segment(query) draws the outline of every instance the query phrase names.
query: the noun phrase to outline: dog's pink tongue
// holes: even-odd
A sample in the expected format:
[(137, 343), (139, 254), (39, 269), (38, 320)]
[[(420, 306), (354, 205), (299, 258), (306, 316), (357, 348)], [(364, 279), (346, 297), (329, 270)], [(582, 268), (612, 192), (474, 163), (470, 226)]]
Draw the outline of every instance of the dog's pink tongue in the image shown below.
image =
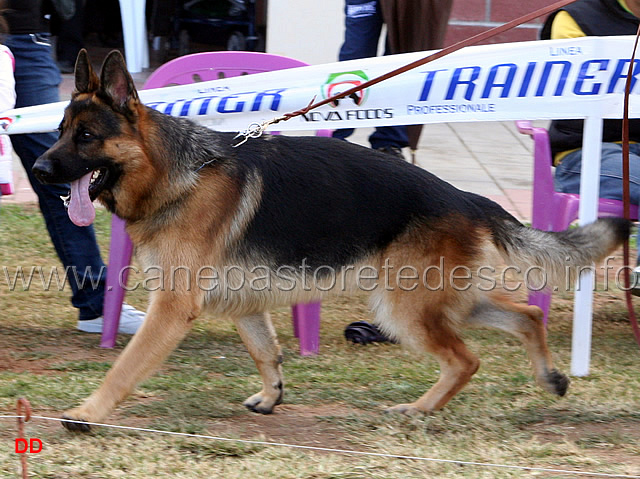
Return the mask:
[(78, 226), (89, 226), (95, 220), (95, 209), (90, 198), (88, 190), (92, 174), (92, 172), (79, 179), (72, 182), (71, 187), (70, 201), (68, 209), (68, 215), (72, 222)]

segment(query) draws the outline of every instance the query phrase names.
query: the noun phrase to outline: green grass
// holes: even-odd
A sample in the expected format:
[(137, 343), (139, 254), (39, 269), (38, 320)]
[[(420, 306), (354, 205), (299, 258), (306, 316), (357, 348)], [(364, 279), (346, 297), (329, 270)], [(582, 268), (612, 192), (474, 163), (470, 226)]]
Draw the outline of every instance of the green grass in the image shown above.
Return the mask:
[[(302, 357), (298, 355), (288, 307), (271, 312), (285, 353), (285, 402), (272, 416), (258, 416), (246, 410), (240, 403), (260, 388), (259, 374), (230, 322), (205, 315), (160, 371), (142, 384), (108, 419), (110, 423), (199, 434), (403, 455), (622, 474), (640, 474), (640, 353), (630, 333), (620, 293), (596, 293), (591, 375), (574, 379), (566, 398), (551, 397), (534, 384), (526, 355), (517, 341), (494, 331), (472, 331), (466, 336), (469, 347), (480, 355), (483, 364), (469, 385), (440, 412), (421, 418), (382, 414), (385, 407), (413, 400), (425, 392), (438, 377), (438, 364), (428, 358), (418, 358), (393, 344), (354, 345), (345, 341), (342, 331), (349, 322), (369, 318), (364, 297), (341, 298), (323, 303), (320, 356)], [(43, 453), (29, 457), (30, 477), (49, 478), (251, 478), (255, 477), (326, 479), (436, 477), (500, 478), (530, 477), (532, 472), (330, 453), (98, 428), (89, 435), (70, 434), (55, 423), (35, 420), (27, 424), (26, 435), (43, 440)], [(69, 291), (10, 290), (0, 270), (0, 414), (13, 414), (17, 397), (28, 397), (36, 415), (58, 417), (64, 409), (75, 405), (94, 390), (129, 338), (121, 335), (114, 350), (99, 349), (99, 337), (75, 332), (75, 311), (69, 301)], [(0, 266), (39, 265), (46, 269), (58, 265), (38, 210), (29, 206), (1, 206), (0, 211)], [(572, 295), (556, 296), (548, 340), (558, 368), (569, 370)], [(19, 458), (12, 452), (16, 430), (14, 420), (0, 420), (0, 477), (17, 477)], [(107, 256), (109, 216), (99, 209), (96, 226), (103, 255)], [(144, 309), (147, 298), (141, 290), (127, 295), (127, 302)], [(561, 477), (553, 474), (539, 474), (543, 477)]]

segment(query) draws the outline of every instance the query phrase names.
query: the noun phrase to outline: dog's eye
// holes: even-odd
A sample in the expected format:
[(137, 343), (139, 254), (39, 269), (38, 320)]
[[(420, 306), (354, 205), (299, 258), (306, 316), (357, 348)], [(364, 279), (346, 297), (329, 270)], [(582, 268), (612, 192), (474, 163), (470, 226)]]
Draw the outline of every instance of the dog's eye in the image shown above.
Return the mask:
[(90, 140), (94, 138), (93, 134), (91, 132), (84, 130), (85, 131), (81, 131), (79, 135), (80, 139), (85, 140)]

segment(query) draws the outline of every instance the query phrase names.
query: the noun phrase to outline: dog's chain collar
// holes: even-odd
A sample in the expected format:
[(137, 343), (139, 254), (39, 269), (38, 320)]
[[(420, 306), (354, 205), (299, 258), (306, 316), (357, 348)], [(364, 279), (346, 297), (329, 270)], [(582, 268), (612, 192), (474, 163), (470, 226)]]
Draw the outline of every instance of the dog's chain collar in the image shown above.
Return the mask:
[(237, 134), (234, 138), (234, 140), (240, 139), (237, 143), (231, 145), (235, 148), (243, 144), (250, 138), (259, 138), (271, 124), (275, 123), (277, 121), (274, 119), (260, 123), (256, 122), (250, 124), (246, 130)]
[[(240, 139), (237, 143), (230, 145), (234, 148), (238, 147), (245, 143), (250, 138), (259, 138), (270, 125), (276, 121), (270, 120), (261, 123), (255, 122), (250, 124), (246, 130), (238, 133), (233, 139), (234, 141)], [(197, 172), (207, 165), (214, 162), (216, 160), (209, 160), (200, 165), (195, 171)]]
[(307, 106), (304, 108), (292, 113), (288, 113), (284, 115), (261, 123), (255, 122), (250, 124), (246, 130), (237, 134), (234, 138), (234, 140), (239, 139), (237, 143), (232, 145), (233, 149), (245, 143), (250, 138), (259, 138), (266, 130), (271, 125), (288, 120), (294, 116), (307, 113), (310, 110), (314, 103), (316, 96), (314, 96)]
[(239, 139), (237, 143), (231, 146), (235, 148), (243, 144), (250, 138), (256, 138), (261, 137), (267, 126), (267, 122), (261, 123), (254, 122), (250, 124), (246, 130), (237, 134), (234, 138), (234, 140)]

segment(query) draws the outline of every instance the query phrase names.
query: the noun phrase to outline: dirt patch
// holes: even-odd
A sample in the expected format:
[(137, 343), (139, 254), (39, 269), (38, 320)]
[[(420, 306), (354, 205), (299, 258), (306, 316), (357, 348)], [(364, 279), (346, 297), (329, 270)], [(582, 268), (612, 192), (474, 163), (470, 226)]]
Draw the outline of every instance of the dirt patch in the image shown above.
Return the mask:
[[(121, 352), (121, 348), (107, 349), (98, 347), (100, 339), (98, 335), (92, 335), (96, 342), (88, 342), (86, 334), (64, 330), (48, 330), (45, 335), (40, 331), (28, 329), (20, 330), (12, 329), (10, 334), (4, 334), (0, 326), (0, 370), (18, 373), (28, 373), (42, 375), (54, 375), (58, 374), (56, 366), (61, 364), (75, 361), (102, 362), (112, 363)], [(37, 337), (37, 343), (30, 345), (34, 341)]]
[(335, 416), (347, 416), (355, 411), (345, 406), (337, 405), (306, 406), (296, 405), (279, 405), (273, 414), (267, 415), (253, 414), (218, 420), (208, 428), (211, 434), (226, 437), (235, 437), (245, 439), (253, 439), (260, 438), (266, 441), (293, 444), (320, 448), (353, 449), (353, 444), (346, 440), (344, 430), (326, 421), (322, 417)]
[[(527, 428), (539, 442), (556, 444), (564, 441), (576, 444), (591, 457), (610, 463), (616, 463), (628, 465), (634, 468), (640, 468), (640, 458), (637, 453), (637, 446), (640, 442), (640, 421), (618, 420), (614, 423), (590, 422), (571, 424), (548, 421), (531, 426)], [(631, 444), (636, 445), (633, 449), (625, 447)]]
[[(351, 443), (346, 439), (344, 430), (323, 419), (328, 416), (345, 416), (355, 411), (341, 404), (313, 406), (285, 405), (277, 406), (275, 413), (270, 415), (252, 414), (243, 414), (228, 418), (208, 421), (206, 428), (209, 435), (295, 444), (307, 446), (343, 449), (351, 449)], [(59, 368), (74, 362), (92, 362), (113, 363), (123, 349), (121, 345), (113, 349), (98, 348), (100, 337), (94, 334), (88, 342), (87, 335), (66, 330), (47, 330), (45, 335), (42, 331), (29, 328), (21, 329), (12, 328), (10, 334), (3, 334), (0, 326), (0, 370), (13, 372), (18, 374), (25, 373), (48, 376), (54, 376), (60, 373)], [(130, 415), (122, 416), (116, 411), (108, 421), (115, 424), (125, 424), (135, 427), (148, 427), (154, 418), (138, 418)], [(62, 426), (56, 421), (45, 421), (39, 426), (52, 431)], [(60, 412), (38, 411), (39, 415), (58, 417)], [(154, 401), (159, 399), (136, 396), (136, 402)]]
[[(227, 418), (221, 418), (209, 421), (204, 424), (206, 431), (201, 434), (226, 438), (296, 445), (317, 448), (364, 451), (368, 449), (358, 442), (356, 447), (346, 434), (344, 429), (326, 420), (327, 417), (345, 417), (357, 413), (357, 411), (342, 404), (326, 404), (315, 406), (282, 404), (277, 407), (273, 414), (265, 415), (253, 413), (242, 414)], [(131, 427), (148, 428), (152, 427), (153, 418), (144, 418), (127, 415), (116, 412), (109, 418), (109, 423), (118, 424), (125, 424)], [(136, 401), (144, 401), (146, 398), (136, 398)], [(314, 452), (323, 453), (322, 449)], [(154, 400), (152, 397), (145, 400)], [(59, 427), (58, 423), (52, 423)]]

